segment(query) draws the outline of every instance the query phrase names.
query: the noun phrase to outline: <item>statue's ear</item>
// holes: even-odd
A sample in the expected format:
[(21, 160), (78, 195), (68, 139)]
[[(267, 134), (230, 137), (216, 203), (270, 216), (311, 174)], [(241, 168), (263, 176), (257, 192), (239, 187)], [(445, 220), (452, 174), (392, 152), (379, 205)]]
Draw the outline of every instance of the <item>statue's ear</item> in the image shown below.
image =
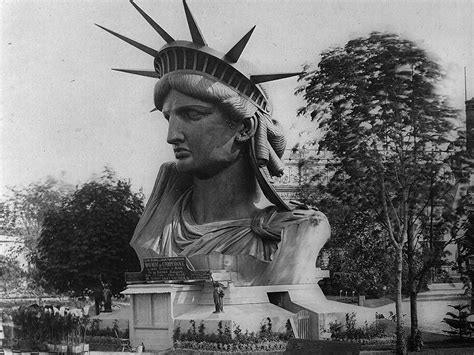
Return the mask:
[(257, 125), (257, 118), (254, 116), (248, 119), (244, 119), (243, 123), (237, 134), (237, 141), (239, 142), (243, 142), (247, 141), (252, 137), (254, 136), (256, 131)]

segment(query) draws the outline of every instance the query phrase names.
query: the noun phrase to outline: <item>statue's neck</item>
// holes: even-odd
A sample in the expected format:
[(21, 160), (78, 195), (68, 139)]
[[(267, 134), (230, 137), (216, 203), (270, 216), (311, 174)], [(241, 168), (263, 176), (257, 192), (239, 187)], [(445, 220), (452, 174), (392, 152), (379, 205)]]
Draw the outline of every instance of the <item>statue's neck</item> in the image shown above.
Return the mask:
[(254, 213), (257, 208), (253, 205), (256, 198), (256, 181), (251, 168), (245, 157), (241, 157), (235, 163), (208, 179), (200, 179), (195, 177), (193, 181), (193, 191), (190, 206), (193, 217), (198, 224), (227, 220), (250, 218)]

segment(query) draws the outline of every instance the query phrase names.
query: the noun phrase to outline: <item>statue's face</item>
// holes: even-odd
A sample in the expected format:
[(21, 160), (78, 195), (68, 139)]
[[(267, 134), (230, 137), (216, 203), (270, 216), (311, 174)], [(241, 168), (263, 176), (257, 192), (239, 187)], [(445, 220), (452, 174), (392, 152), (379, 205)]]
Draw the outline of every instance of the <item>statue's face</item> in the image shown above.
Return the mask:
[(223, 170), (230, 165), (238, 158), (239, 150), (235, 143), (240, 125), (236, 124), (232, 127), (226, 120), (226, 118), (220, 109), (215, 105), (186, 95), (172, 89), (164, 100), (162, 112), (169, 123), (167, 142), (172, 145), (177, 161), (177, 171), (188, 173), (200, 178), (208, 178)]

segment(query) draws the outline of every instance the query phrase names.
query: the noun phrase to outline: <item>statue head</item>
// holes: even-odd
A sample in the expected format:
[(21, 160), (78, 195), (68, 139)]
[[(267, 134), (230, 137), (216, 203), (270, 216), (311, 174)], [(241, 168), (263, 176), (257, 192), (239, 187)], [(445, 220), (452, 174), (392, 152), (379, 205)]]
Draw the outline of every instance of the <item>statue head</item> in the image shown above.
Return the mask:
[(248, 144), (254, 132), (249, 120), (245, 120), (233, 112), (224, 105), (213, 102), (216, 100), (203, 100), (187, 94), (174, 88), (170, 88), (163, 96), (162, 112), (164, 117), (168, 122), (167, 142), (172, 145), (175, 154), (177, 171), (191, 175), (201, 180), (206, 180), (226, 171), (233, 165), (238, 164), (232, 171), (248, 175), (251, 171), (248, 161)]
[(265, 196), (273, 203), (284, 209), (289, 209), (274, 189), (270, 181), (272, 176), (282, 176), (284, 167), (280, 159), (284, 152), (286, 141), (278, 122), (272, 119), (272, 109), (267, 96), (262, 88), (261, 83), (297, 75), (297, 73), (250, 75), (249, 65), (239, 59), (255, 27), (246, 34), (226, 53), (220, 53), (207, 45), (185, 1), (183, 3), (193, 42), (174, 39), (139, 7), (132, 1), (130, 2), (167, 43), (158, 51), (148, 47), (108, 29), (99, 26), (110, 33), (154, 57), (154, 71), (115, 69), (128, 73), (153, 77), (161, 79), (156, 83), (154, 97), (155, 109), (163, 111), (163, 105), (171, 90), (217, 106), (230, 125), (240, 125), (245, 128), (248, 136), (245, 140), (250, 162), (258, 182)]
[[(259, 124), (257, 109), (248, 100), (226, 85), (211, 78), (203, 76), (198, 73), (189, 73), (173, 72), (163, 77), (155, 86), (155, 105), (169, 122), (167, 142), (173, 146), (177, 160), (178, 171), (189, 173), (202, 178), (211, 177), (239, 159), (250, 160), (250, 145), (255, 139), (255, 134)], [(275, 122), (272, 126), (275, 135), (284, 138)], [(263, 136), (264, 140), (260, 145), (269, 146), (268, 138)], [(280, 144), (279, 148), (285, 147)]]

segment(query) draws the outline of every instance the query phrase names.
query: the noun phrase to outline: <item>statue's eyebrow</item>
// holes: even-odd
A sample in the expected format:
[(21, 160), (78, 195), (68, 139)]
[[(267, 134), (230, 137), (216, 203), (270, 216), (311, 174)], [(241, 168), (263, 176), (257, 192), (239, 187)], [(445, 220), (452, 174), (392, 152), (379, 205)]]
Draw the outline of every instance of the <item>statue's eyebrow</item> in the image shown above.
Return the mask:
[(195, 110), (213, 111), (215, 107), (211, 106), (201, 105), (192, 104), (190, 105), (185, 105), (178, 108), (177, 109), (177, 110), (181, 109), (185, 109), (190, 110), (188, 109)]
[[(181, 114), (185, 113), (189, 111), (196, 111), (204, 114), (208, 114), (214, 112), (215, 108), (213, 106), (209, 106), (194, 104), (188, 104), (190, 105), (185, 105), (175, 108), (174, 111), (177, 114)], [(163, 113), (168, 113), (164, 111), (163, 111)]]

